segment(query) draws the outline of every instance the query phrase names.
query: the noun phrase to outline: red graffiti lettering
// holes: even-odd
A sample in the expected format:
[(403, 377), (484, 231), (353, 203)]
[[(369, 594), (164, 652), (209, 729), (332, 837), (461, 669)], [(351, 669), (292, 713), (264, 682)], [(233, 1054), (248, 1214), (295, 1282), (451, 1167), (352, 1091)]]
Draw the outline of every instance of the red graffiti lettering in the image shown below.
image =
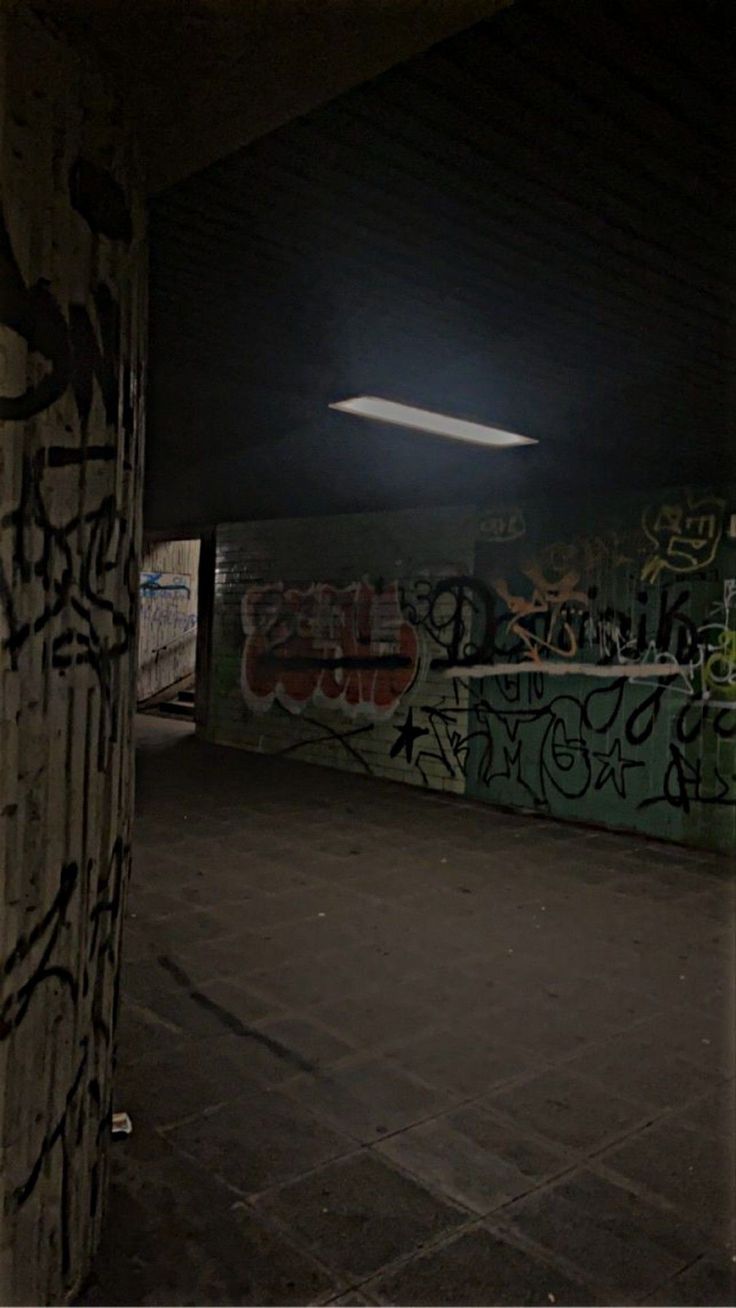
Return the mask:
[(309, 703), (338, 708), (350, 716), (389, 717), (416, 677), (419, 641), (413, 626), (402, 617), (396, 581), (379, 588), (366, 582), (357, 582), (342, 590), (321, 582), (307, 588), (285, 587), (283, 583), (248, 590), (242, 601), (242, 622), (246, 638), (243, 655), (241, 685), (246, 703), (255, 711), (266, 712), (275, 701), (293, 713), (301, 712)]

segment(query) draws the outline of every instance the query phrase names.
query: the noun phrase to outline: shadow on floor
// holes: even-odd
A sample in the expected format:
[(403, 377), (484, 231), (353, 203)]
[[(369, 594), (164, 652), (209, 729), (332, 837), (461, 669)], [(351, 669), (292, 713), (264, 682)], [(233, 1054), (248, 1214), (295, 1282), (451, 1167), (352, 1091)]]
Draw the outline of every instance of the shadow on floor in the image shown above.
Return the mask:
[(134, 1134), (114, 1146), (106, 1236), (82, 1304), (734, 1304), (734, 888), (716, 857), (499, 812), (405, 787), (201, 744), (187, 725), (151, 717), (140, 722), (134, 869), (127, 918), (116, 1105), (133, 1116)]

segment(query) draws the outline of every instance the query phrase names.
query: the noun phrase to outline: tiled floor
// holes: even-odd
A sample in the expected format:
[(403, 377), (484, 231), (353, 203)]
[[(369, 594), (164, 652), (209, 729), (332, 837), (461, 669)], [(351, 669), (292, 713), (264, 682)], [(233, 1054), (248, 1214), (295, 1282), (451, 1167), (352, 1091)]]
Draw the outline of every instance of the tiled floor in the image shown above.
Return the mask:
[(404, 787), (202, 745), (179, 722), (141, 719), (135, 870), (129, 903), (117, 1099), (134, 1120), (134, 1135), (113, 1146), (113, 1179), (106, 1238), (85, 1304), (690, 1304), (734, 1304), (734, 885), (722, 860), (647, 842), (503, 814)]

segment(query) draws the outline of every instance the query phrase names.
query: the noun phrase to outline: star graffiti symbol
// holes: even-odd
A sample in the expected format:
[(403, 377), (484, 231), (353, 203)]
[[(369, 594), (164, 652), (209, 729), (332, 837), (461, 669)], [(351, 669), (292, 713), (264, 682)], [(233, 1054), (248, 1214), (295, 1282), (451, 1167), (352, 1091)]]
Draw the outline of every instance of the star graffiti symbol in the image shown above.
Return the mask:
[(626, 770), (644, 766), (643, 762), (622, 757), (620, 739), (615, 739), (609, 752), (593, 751), (593, 757), (602, 764), (601, 768), (595, 782), (595, 789), (600, 790), (611, 780), (616, 791), (621, 798), (626, 798)]
[(413, 709), (409, 708), (405, 722), (396, 728), (398, 735), (390, 751), (390, 757), (394, 758), (403, 751), (407, 762), (411, 764), (413, 757), (414, 744), (418, 738), (430, 734), (428, 728), (415, 727), (413, 721)]

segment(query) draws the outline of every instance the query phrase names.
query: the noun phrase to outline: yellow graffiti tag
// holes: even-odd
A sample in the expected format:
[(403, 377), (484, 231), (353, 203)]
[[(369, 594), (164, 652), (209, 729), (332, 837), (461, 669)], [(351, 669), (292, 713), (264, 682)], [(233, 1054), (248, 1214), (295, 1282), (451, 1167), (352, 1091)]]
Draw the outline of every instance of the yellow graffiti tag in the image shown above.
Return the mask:
[(721, 631), (718, 641), (718, 647), (706, 660), (703, 670), (703, 679), (707, 687), (718, 694), (722, 698), (729, 700), (736, 700), (736, 631)]
[(667, 502), (647, 507), (642, 514), (642, 526), (649, 539), (656, 547), (644, 564), (641, 575), (644, 581), (655, 582), (664, 568), (676, 573), (692, 572), (707, 566), (714, 560), (721, 536), (725, 501), (715, 497), (694, 500), (689, 494), (684, 502)]

